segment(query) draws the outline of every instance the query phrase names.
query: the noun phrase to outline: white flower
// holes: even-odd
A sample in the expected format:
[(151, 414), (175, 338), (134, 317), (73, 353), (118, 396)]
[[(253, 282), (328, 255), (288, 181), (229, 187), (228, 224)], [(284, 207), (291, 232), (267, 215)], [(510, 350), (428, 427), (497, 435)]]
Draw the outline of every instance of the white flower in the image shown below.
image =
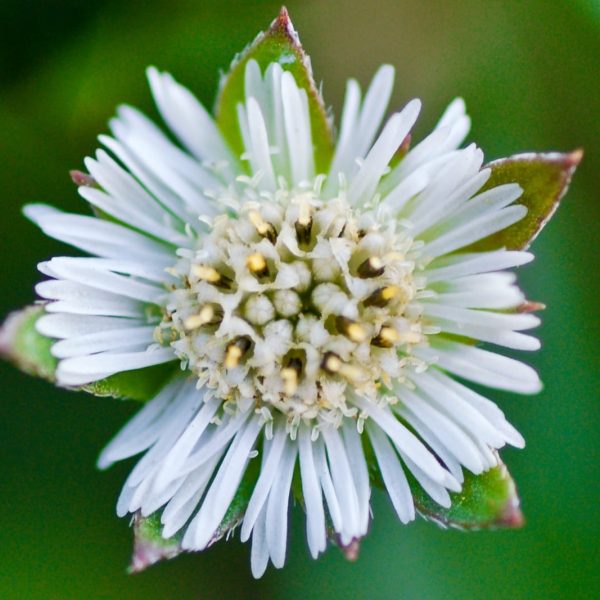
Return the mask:
[(39, 267), (50, 278), (37, 286), (38, 295), (49, 301), (38, 331), (57, 340), (52, 353), (59, 358), (58, 383), (73, 387), (126, 371), (177, 360), (181, 372), (135, 416), (100, 455), (100, 468), (143, 452), (118, 500), (117, 514), (161, 512), (165, 538), (183, 532), (182, 548), (200, 551), (210, 544), (248, 468), (259, 472), (241, 527), (241, 540), (252, 538), (252, 571), (260, 577), (270, 560), (277, 567), (284, 565), (291, 480), (298, 476), (306, 511), (308, 544), (313, 558), (325, 549), (327, 521), (345, 547), (366, 534), (370, 517), (370, 480), (363, 447), (370, 448), (399, 519), (406, 524), (416, 516), (406, 471), (442, 506), (450, 505), (449, 491), (460, 491), (464, 467), (476, 475), (498, 464), (495, 449), (525, 443), (495, 404), (451, 377), (522, 394), (540, 390), (537, 374), (521, 362), (471, 344), (471, 339), (519, 350), (537, 350), (539, 341), (520, 332), (538, 325), (537, 317), (512, 310), (525, 301), (509, 269), (531, 261), (533, 255), (519, 251), (469, 252), (468, 246), (521, 220), (527, 208), (514, 202), (522, 192), (516, 183), (481, 191), (490, 174), (476, 145), (459, 148), (471, 125), (460, 99), (452, 103), (431, 135), (406, 153), (404, 144), (420, 110), (416, 99), (381, 125), (392, 90), (393, 68), (381, 67), (363, 100), (357, 83), (350, 80), (333, 160), (328, 174), (316, 172), (307, 93), (276, 63), (262, 73), (256, 61), (246, 67), (245, 100), (237, 109), (245, 150), (239, 157), (230, 148), (209, 113), (169, 75), (152, 68), (147, 72), (157, 105), (177, 144), (135, 109), (123, 106), (111, 124), (113, 136), (99, 138), (105, 148), (84, 163), (96, 184), (79, 187), (82, 197), (105, 218), (65, 214), (45, 205), (28, 205), (25, 213), (49, 235), (95, 256), (90, 258), (54, 258)]

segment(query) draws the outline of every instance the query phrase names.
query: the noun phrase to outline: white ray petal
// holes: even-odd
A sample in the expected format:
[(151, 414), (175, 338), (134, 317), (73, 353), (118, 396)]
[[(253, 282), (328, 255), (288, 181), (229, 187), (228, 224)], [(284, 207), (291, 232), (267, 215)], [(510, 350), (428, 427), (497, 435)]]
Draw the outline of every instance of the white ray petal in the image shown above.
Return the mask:
[(376, 188), (378, 183), (394, 154), (416, 121), (421, 105), (419, 100), (411, 100), (401, 112), (394, 115), (388, 121), (379, 137), (372, 147), (358, 171), (352, 179), (348, 192), (348, 200), (351, 205), (370, 199)]
[(344, 419), (342, 429), (344, 446), (346, 450), (357, 493), (360, 519), (361, 531), (365, 534), (368, 528), (370, 507), (369, 503), (371, 490), (370, 486), (368, 470), (361, 442), (360, 436), (357, 430), (355, 421), (352, 419)]
[(421, 394), (426, 393), (429, 402), (460, 425), (474, 438), (478, 438), (497, 448), (501, 447), (504, 443), (504, 437), (485, 417), (465, 400), (461, 395), (444, 384), (441, 374), (436, 369), (431, 369), (423, 373), (410, 376)]
[(133, 206), (142, 211), (149, 217), (159, 222), (166, 217), (164, 208), (156, 203), (155, 199), (126, 171), (121, 167), (103, 150), (97, 150), (96, 159), (88, 158), (84, 161), (90, 174), (109, 195)]
[(177, 491), (173, 496), (166, 506), (161, 515), (161, 521), (164, 526), (162, 534), (165, 538), (171, 537), (181, 529), (189, 519), (200, 503), (202, 497), (222, 457), (223, 453), (217, 453), (213, 458), (191, 473), (186, 476), (184, 481)]
[(537, 373), (530, 367), (516, 360), (485, 350), (456, 342), (437, 339), (432, 339), (432, 348), (415, 348), (413, 353), (437, 364), (447, 370), (467, 379), (486, 386), (526, 394), (531, 394), (539, 392), (542, 386)]
[[(339, 172), (348, 170), (346, 164), (346, 156), (353, 146), (352, 144), (353, 138), (356, 133), (356, 126), (360, 109), (361, 95), (360, 86), (356, 80), (350, 79), (347, 83), (343, 109), (339, 134), (326, 187), (326, 196), (332, 195), (337, 188), (338, 183), (337, 176)], [(348, 161), (348, 167), (352, 161)]]
[(523, 448), (525, 445), (525, 441), (521, 434), (507, 421), (504, 414), (495, 403), (477, 393), (436, 369), (429, 369), (428, 374), (437, 380), (444, 387), (450, 391), (452, 391), (470, 405), (495, 427), (497, 431), (503, 435), (506, 442), (518, 448)]
[(454, 489), (460, 489), (459, 485), (449, 473), (443, 469), (422, 442), (407, 429), (389, 412), (360, 397), (355, 397), (354, 401), (357, 406), (374, 420), (389, 437), (403, 454), (408, 457), (432, 479), (441, 485)]
[(463, 203), (482, 186), (489, 177), (491, 170), (480, 174), (479, 170), (483, 161), (483, 154), (474, 144), (461, 150), (438, 171), (432, 178), (430, 185), (420, 194), (418, 199), (414, 201), (414, 206), (408, 217), (413, 224), (411, 235), (417, 235), (441, 219), (443, 215), (456, 212), (456, 207)]
[(128, 228), (99, 218), (63, 213), (49, 206), (41, 204), (30, 204), (23, 209), (25, 216), (38, 225), (46, 235), (74, 246), (89, 253), (108, 258), (121, 258), (126, 255), (131, 259), (141, 259), (152, 262), (157, 268), (161, 266), (165, 268), (173, 264), (173, 251), (171, 247), (153, 240)]
[(126, 275), (130, 275), (141, 278), (153, 283), (163, 284), (174, 280), (172, 276), (167, 273), (161, 265), (156, 266), (152, 263), (146, 261), (126, 259), (118, 259), (78, 257), (55, 257), (46, 264), (70, 266), (73, 265), (86, 268), (92, 271), (107, 272), (109, 271)]
[(237, 164), (212, 117), (197, 99), (184, 87), (179, 84), (167, 73), (161, 73), (151, 66), (147, 71), (147, 75), (155, 100), (163, 118), (184, 145), (197, 157), (202, 160), (219, 161), (225, 161), (228, 165), (227, 172), (232, 176), (236, 169)]
[(187, 549), (194, 550), (202, 550), (208, 545), (214, 533), (221, 522), (240, 484), (251, 451), (261, 427), (258, 417), (254, 417), (249, 420), (243, 430), (237, 435), (224, 458), (197, 514), (190, 523), (182, 540), (182, 546)]
[(386, 490), (401, 521), (407, 523), (415, 519), (414, 503), (410, 489), (399, 459), (389, 442), (387, 437), (378, 426), (368, 421), (366, 426), (385, 486)]
[(244, 426), (250, 415), (250, 411), (241, 412), (230, 418), (226, 417), (222, 419), (220, 424), (212, 429), (206, 437), (205, 443), (204, 438), (197, 448), (188, 457), (184, 463), (180, 465), (179, 469), (176, 473), (172, 473), (172, 476), (176, 477), (187, 474), (199, 467), (210, 459), (217, 453), (222, 451)]
[(103, 317), (84, 315), (60, 314), (45, 314), (36, 321), (36, 328), (38, 332), (45, 336), (60, 339), (65, 339), (99, 333), (106, 331), (118, 330), (122, 328), (134, 328), (145, 326), (145, 321), (140, 320), (111, 317)]
[(115, 330), (102, 331), (78, 336), (74, 336), (56, 343), (52, 346), (51, 351), (53, 355), (58, 358), (66, 358), (85, 355), (100, 352), (122, 350), (133, 346), (144, 345), (148, 346), (153, 343), (154, 326), (149, 327), (126, 327)]
[(266, 526), (267, 542), (272, 563), (277, 568), (282, 568), (285, 562), (288, 522), (288, 508), (290, 493), (290, 489), (298, 448), (296, 443), (286, 439), (279, 467), (279, 475), (275, 480), (269, 494), (266, 519)]
[(144, 318), (144, 304), (130, 298), (98, 290), (94, 288), (73, 282), (61, 280), (48, 280), (37, 284), (35, 288), (39, 296), (51, 300), (57, 300), (46, 305), (45, 310), (50, 313), (71, 313), (81, 315), (93, 315), (115, 317), (123, 317)]
[(281, 92), (285, 132), (286, 134), (288, 155), (291, 165), (291, 181), (295, 186), (314, 177), (314, 165), (313, 160), (314, 152), (312, 143), (310, 118), (305, 91), (298, 88), (292, 74), (286, 71), (282, 74), (281, 83), (282, 87)]
[(62, 385), (80, 385), (104, 378), (111, 374), (143, 368), (171, 361), (176, 358), (171, 348), (160, 348), (160, 349), (135, 352), (117, 353), (105, 353), (64, 359), (59, 363), (56, 373), (57, 381)]
[(270, 150), (265, 121), (260, 107), (257, 101), (253, 98), (249, 98), (246, 105), (248, 124), (249, 144), (247, 146), (253, 171), (262, 173), (261, 187), (270, 191), (274, 191), (276, 186), (275, 177), (270, 155)]
[(299, 446), (300, 470), (303, 494), (306, 506), (307, 532), (308, 545), (313, 558), (317, 557), (319, 553), (324, 551), (326, 546), (325, 515), (323, 505), (321, 487), (319, 483), (319, 477), (314, 458), (310, 430), (306, 425), (301, 425), (298, 432)]
[(266, 534), (267, 528), (267, 506), (264, 505), (257, 519), (256, 525), (253, 530), (251, 552), (251, 571), (254, 578), (258, 579), (263, 575), (267, 567), (269, 559), (269, 551)]
[(438, 437), (443, 440), (445, 445), (457, 459), (474, 474), (480, 474), (484, 468), (484, 464), (476, 445), (467, 434), (450, 419), (440, 412), (429, 403), (407, 389), (402, 391), (401, 400), (408, 411), (427, 424)]
[(317, 441), (313, 442), (313, 454), (315, 467), (327, 506), (330, 518), (334, 529), (336, 533), (341, 534), (345, 525), (342, 516), (339, 500), (338, 500), (325, 454), (325, 448), (321, 436)]
[(276, 172), (289, 178), (291, 175), (289, 167), (290, 161), (285, 131), (285, 125), (283, 111), (282, 88), (282, 77), (284, 72), (281, 66), (277, 63), (271, 63), (267, 69), (265, 76), (265, 82), (267, 86), (267, 96), (269, 100), (268, 104), (269, 108), (268, 113), (268, 128), (270, 139), (276, 150), (271, 158)]
[(276, 478), (281, 476), (281, 472), (280, 465), (286, 441), (287, 434), (283, 425), (275, 426), (272, 442), (267, 446), (265, 444), (263, 463), (261, 467), (260, 475), (256, 483), (246, 510), (240, 533), (240, 538), (244, 543), (250, 536), (253, 528), (265, 502), (266, 501), (273, 486)]
[(432, 262), (425, 270), (428, 282), (444, 281), (460, 277), (493, 271), (499, 271), (529, 263), (534, 259), (534, 255), (528, 252), (501, 250), (490, 252), (457, 254), (439, 258)]
[(120, 199), (116, 199), (105, 192), (92, 187), (80, 186), (77, 191), (89, 204), (130, 226), (151, 235), (164, 242), (177, 246), (185, 246), (189, 243), (186, 236), (178, 232), (170, 225), (159, 222), (148, 216), (144, 208), (129, 204)]
[(91, 264), (84, 259), (73, 258), (69, 259), (54, 258), (49, 261), (40, 265), (40, 271), (45, 269), (58, 279), (69, 281), (105, 292), (145, 302), (156, 304), (165, 293), (164, 288), (140, 282), (133, 278), (115, 274), (108, 270), (104, 270), (97, 265)]
[(97, 463), (98, 469), (106, 469), (115, 462), (134, 455), (149, 447), (157, 438), (162, 427), (160, 418), (167, 405), (178, 395), (184, 380), (176, 380), (167, 385), (157, 396), (147, 403), (143, 407), (121, 430), (106, 447), (101, 453)]
[(502, 209), (511, 204), (522, 195), (522, 188), (517, 184), (512, 183), (494, 187), (479, 194), (463, 204), (458, 209), (453, 211), (442, 220), (419, 235), (426, 241), (435, 239), (464, 225), (491, 215), (496, 214)]
[(424, 314), (433, 317), (438, 317), (451, 322), (469, 324), (492, 328), (514, 330), (524, 330), (536, 327), (540, 324), (539, 318), (532, 314), (528, 313), (517, 313), (513, 314), (471, 309), (445, 305), (437, 302), (423, 303), (424, 309)]
[(344, 525), (341, 534), (342, 544), (349, 544), (353, 539), (361, 537), (360, 519), (357, 494), (347, 454), (338, 431), (326, 426), (321, 433), (325, 442), (330, 470), (335, 491), (339, 504)]
[(462, 225), (435, 239), (426, 245), (421, 251), (422, 255), (431, 258), (446, 254), (489, 236), (496, 232), (506, 228), (522, 219), (528, 211), (524, 205), (514, 205), (490, 214), (486, 214)]
[(152, 480), (154, 475), (167, 454), (202, 404), (204, 396), (196, 388), (194, 382), (184, 380), (184, 385), (163, 415), (164, 420), (161, 426), (160, 436), (150, 449), (138, 462), (128, 477), (128, 484), (135, 487), (146, 480)]
[[(436, 303), (442, 305), (453, 307), (487, 309), (507, 309), (517, 307), (525, 301), (525, 296), (517, 286), (511, 285), (501, 285), (503, 286), (484, 287), (473, 289), (466, 289), (462, 291), (444, 293), (438, 294), (434, 299), (423, 299), (423, 304), (430, 304)], [(460, 280), (455, 280), (452, 287), (460, 287)]]
[[(99, 141), (116, 156), (140, 179), (161, 205), (186, 224), (196, 225), (195, 221), (198, 214), (216, 215), (216, 206), (204, 193), (206, 189), (218, 189), (223, 185), (217, 178), (207, 173), (188, 155), (173, 147), (179, 153), (171, 158), (169, 149), (165, 152), (161, 142), (141, 136), (137, 131), (130, 132), (121, 121), (113, 120), (110, 125), (119, 142), (108, 136), (99, 136)], [(192, 161), (187, 169), (187, 161)]]
[[(180, 475), (183, 471), (182, 466), (185, 465), (190, 454), (202, 436), (217, 411), (222, 403), (220, 399), (214, 397), (204, 402), (201, 408), (176, 441), (163, 459), (161, 466), (156, 475), (154, 485), (157, 490), (165, 487), (171, 483), (171, 481), (182, 476)], [(204, 390), (199, 390), (197, 394), (204, 395)]]
[(407, 456), (404, 453), (400, 452), (401, 457), (412, 474), (424, 490), (432, 499), (443, 507), (448, 508), (451, 506), (451, 499), (447, 489), (429, 477), (429, 473), (425, 472), (421, 469)]
[(399, 405), (395, 405), (393, 410), (413, 427), (418, 434), (444, 464), (455, 479), (462, 485), (464, 481), (464, 476), (461, 465), (458, 459), (451, 453), (447, 447), (426, 424), (413, 414), (409, 413), (406, 409)]

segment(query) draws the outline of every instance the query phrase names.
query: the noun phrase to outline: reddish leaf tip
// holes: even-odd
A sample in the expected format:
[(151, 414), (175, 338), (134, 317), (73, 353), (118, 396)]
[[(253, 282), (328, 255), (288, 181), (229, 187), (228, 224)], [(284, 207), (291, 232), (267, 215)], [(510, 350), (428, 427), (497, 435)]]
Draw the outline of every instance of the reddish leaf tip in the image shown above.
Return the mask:
[(80, 187), (96, 187), (97, 183), (95, 179), (90, 175), (81, 171), (77, 170), (70, 170), (69, 174), (73, 183)]
[(546, 305), (542, 303), (534, 301), (527, 301), (527, 300), (521, 304), (516, 308), (516, 312), (521, 313), (525, 313), (536, 312), (541, 310), (545, 310)]
[(134, 539), (134, 547), (130, 565), (127, 572), (131, 574), (139, 573), (158, 562), (176, 557), (182, 552), (178, 544), (169, 544), (168, 540), (155, 540), (144, 531), (145, 525), (145, 520), (140, 513), (136, 513), (133, 519)]
[(360, 551), (360, 540), (355, 538), (356, 539), (352, 539), (350, 543), (346, 545), (338, 544), (344, 556), (348, 561), (353, 562), (358, 560)]
[(288, 39), (293, 46), (302, 53), (304, 52), (298, 35), (293, 25), (286, 7), (282, 6), (278, 16), (272, 23), (266, 35), (283, 36)]
[(565, 159), (566, 164), (572, 168), (577, 167), (581, 162), (584, 156), (584, 150), (581, 148), (579, 148), (566, 155), (566, 161)]
[(507, 482), (509, 493), (505, 505), (503, 506), (498, 518), (494, 524), (496, 528), (516, 529), (524, 526), (525, 520), (523, 513), (520, 506), (520, 499), (517, 491), (515, 482), (511, 477), (505, 464), (501, 462), (500, 467), (502, 478)]
[(280, 24), (282, 26), (286, 26), (291, 23), (288, 10), (285, 6), (282, 6), (279, 13), (277, 20)]
[(505, 509), (505, 510), (497, 524), (498, 527), (513, 529), (522, 528), (525, 524), (525, 519), (522, 511), (519, 505), (511, 502)]

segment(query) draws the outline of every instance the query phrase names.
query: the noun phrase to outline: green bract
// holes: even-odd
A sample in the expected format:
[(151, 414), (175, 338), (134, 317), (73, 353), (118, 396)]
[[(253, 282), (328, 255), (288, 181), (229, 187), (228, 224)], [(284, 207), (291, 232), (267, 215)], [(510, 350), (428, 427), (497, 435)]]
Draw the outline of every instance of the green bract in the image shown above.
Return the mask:
[(421, 515), (443, 526), (469, 530), (503, 528), (513, 528), (523, 526), (523, 517), (519, 505), (519, 500), (514, 482), (504, 464), (499, 465), (477, 476), (466, 471), (462, 491), (458, 493), (451, 493), (452, 503), (449, 509), (442, 508), (432, 500), (417, 483), (411, 486), (416, 508)]
[(277, 63), (286, 71), (292, 73), (299, 87), (305, 90), (308, 97), (316, 168), (319, 173), (326, 173), (333, 154), (333, 139), (331, 127), (322, 97), (314, 80), (309, 58), (304, 51), (290, 20), (286, 10), (283, 9), (268, 31), (261, 33), (249, 47), (234, 60), (229, 73), (222, 78), (220, 90), (216, 105), (216, 120), (223, 134), (237, 155), (243, 153), (243, 145), (237, 115), (237, 104), (244, 101), (244, 79), (245, 67), (249, 60), (255, 60), (264, 72), (270, 63)]
[[(51, 351), (53, 340), (43, 336), (36, 330), (36, 322), (45, 313), (43, 305), (35, 305), (16, 312), (9, 316), (2, 329), (0, 350), (5, 357), (26, 373), (54, 382), (57, 359), (52, 356)], [(152, 399), (180, 367), (173, 362), (142, 369), (122, 372), (101, 380), (76, 388), (94, 395), (104, 397), (124, 398), (141, 401)]]
[(528, 207), (528, 214), (515, 224), (471, 246), (468, 250), (481, 251), (503, 248), (514, 250), (526, 249), (537, 236), (556, 210), (569, 185), (571, 178), (583, 155), (581, 149), (568, 154), (554, 153), (523, 154), (495, 161), (487, 165), (493, 172), (482, 191), (507, 183), (518, 183), (523, 189), (523, 193), (517, 202)]

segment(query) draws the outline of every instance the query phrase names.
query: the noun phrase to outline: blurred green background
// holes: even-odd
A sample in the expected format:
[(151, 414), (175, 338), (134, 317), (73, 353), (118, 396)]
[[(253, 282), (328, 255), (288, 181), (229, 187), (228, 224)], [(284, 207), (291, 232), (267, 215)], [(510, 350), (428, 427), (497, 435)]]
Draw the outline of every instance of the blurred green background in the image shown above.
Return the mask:
[[(528, 523), (522, 531), (466, 533), (442, 530), (422, 521), (403, 528), (382, 495), (374, 494), (375, 520), (358, 562), (348, 564), (334, 547), (317, 563), (308, 558), (300, 512), (294, 513), (288, 564), (284, 571), (271, 570), (257, 583), (249, 575), (249, 548), (232, 539), (201, 555), (188, 555), (135, 576), (126, 575), (132, 535), (125, 521), (114, 517), (115, 500), (130, 465), (120, 465), (105, 474), (94, 470), (96, 454), (136, 407), (132, 404), (58, 391), (1, 363), (2, 398), (0, 408), (0, 599), (104, 598), (302, 598), (427, 598), (599, 598), (598, 446), (599, 334), (600, 283), (599, 266), (600, 178), (597, 158), (600, 147), (600, 10), (597, 0), (422, 1), (292, 0), (287, 4), (329, 102), (339, 115), (345, 78), (353, 75), (366, 84), (379, 63), (390, 62), (397, 67), (396, 108), (415, 95), (423, 99), (425, 109), (415, 134), (423, 136), (455, 94), (465, 97), (474, 122), (471, 137), (493, 158), (521, 151), (586, 149), (586, 156), (561, 210), (534, 246), (538, 261), (520, 272), (528, 297), (548, 303), (541, 334), (544, 349), (531, 359), (545, 380), (545, 390), (537, 397), (501, 397), (501, 405), (528, 440), (527, 450), (503, 453), (519, 486)], [(23, 202), (47, 201), (69, 210), (83, 209), (66, 170), (81, 167), (118, 103), (129, 102), (155, 114), (143, 75), (148, 63), (171, 71), (211, 106), (220, 69), (278, 13), (278, 2), (62, 0), (0, 0), (0, 157), (2, 289), (0, 315), (32, 301), (37, 261), (68, 250), (38, 233), (19, 213)]]

